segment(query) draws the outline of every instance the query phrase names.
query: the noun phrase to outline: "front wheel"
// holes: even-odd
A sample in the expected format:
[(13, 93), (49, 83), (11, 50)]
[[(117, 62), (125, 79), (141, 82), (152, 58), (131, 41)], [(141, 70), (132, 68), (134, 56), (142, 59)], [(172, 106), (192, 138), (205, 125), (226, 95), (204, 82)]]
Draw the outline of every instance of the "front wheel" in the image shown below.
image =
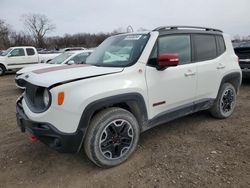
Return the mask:
[(138, 123), (135, 117), (129, 111), (119, 108), (113, 107), (104, 110), (95, 115), (91, 122), (86, 134), (86, 138), (84, 144), (85, 151), (88, 157), (96, 164), (101, 167), (105, 167), (106, 168), (115, 166), (120, 164), (126, 160), (132, 154), (136, 147), (139, 139), (140, 132)]
[(236, 101), (236, 93), (237, 95), (235, 88), (232, 84), (228, 83), (224, 83), (226, 84), (223, 84), (219, 92), (217, 99), (216, 99), (214, 104), (210, 110), (211, 115), (217, 118), (223, 119), (229, 117), (233, 112), (235, 107)]
[(4, 75), (6, 70), (5, 71), (5, 67), (2, 65), (0, 65), (0, 76)]

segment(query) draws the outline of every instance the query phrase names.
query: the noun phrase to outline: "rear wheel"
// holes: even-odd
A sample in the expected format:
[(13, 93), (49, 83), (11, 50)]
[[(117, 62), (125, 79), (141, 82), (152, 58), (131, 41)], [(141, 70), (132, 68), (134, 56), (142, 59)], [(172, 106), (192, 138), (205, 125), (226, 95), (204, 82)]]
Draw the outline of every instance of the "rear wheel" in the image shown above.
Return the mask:
[(233, 85), (229, 83), (224, 83), (226, 84), (223, 84), (220, 90), (217, 98), (213, 106), (210, 110), (211, 115), (217, 118), (219, 118), (221, 119), (229, 117), (233, 112), (235, 107), (236, 101), (236, 91)]
[(0, 76), (4, 75), (6, 70), (4, 66), (2, 65), (0, 65)]
[(95, 116), (92, 121), (88, 129), (84, 145), (85, 151), (88, 157), (96, 164), (101, 167), (112, 167), (120, 164), (126, 160), (132, 154), (135, 149), (138, 142), (140, 130), (136, 119), (130, 112), (120, 108), (110, 108), (102, 111)]

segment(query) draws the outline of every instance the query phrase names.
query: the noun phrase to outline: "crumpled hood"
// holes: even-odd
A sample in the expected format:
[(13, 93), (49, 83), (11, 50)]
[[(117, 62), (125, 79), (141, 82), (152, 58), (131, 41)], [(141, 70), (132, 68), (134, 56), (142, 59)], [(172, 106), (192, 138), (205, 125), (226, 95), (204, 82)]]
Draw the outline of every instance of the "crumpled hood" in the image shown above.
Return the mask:
[(80, 64), (82, 65), (63, 65), (57, 66), (38, 69), (22, 74), (19, 78), (23, 79), (32, 84), (44, 87), (50, 87), (56, 84), (71, 82), (83, 79), (91, 78), (92, 77), (101, 76), (114, 73), (122, 72), (124, 68), (108, 67), (98, 67), (85, 64)]
[(17, 75), (30, 72), (35, 70), (49, 67), (60, 66), (60, 64), (54, 64), (42, 63), (38, 63), (40, 64), (32, 65), (28, 66), (23, 68), (16, 72)]

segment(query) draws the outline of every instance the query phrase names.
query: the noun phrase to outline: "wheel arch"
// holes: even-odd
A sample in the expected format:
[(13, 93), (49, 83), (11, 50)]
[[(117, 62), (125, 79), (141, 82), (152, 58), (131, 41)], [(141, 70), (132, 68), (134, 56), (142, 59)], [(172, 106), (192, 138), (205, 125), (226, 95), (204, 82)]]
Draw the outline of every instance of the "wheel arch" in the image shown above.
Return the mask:
[(7, 68), (4, 63), (1, 63), (0, 61), (0, 67), (3, 67), (3, 71), (0, 75), (1, 76), (3, 76), (7, 70)]
[(94, 116), (95, 115), (102, 110), (111, 107), (119, 107), (129, 111), (130, 112), (134, 115), (137, 120), (140, 127), (140, 131), (142, 128), (146, 123), (148, 119), (147, 109), (146, 106), (145, 101), (142, 95), (138, 93), (129, 93), (125, 94), (117, 95), (101, 99), (94, 101), (87, 105), (83, 112), (78, 126), (78, 130), (83, 132), (83, 139), (80, 145), (79, 149), (79, 151), (82, 145), (88, 128), (91, 120)]
[(241, 83), (242, 79), (241, 74), (240, 72), (232, 72), (234, 73), (230, 73), (226, 75), (223, 77), (221, 82), (220, 87), (221, 88), (224, 83), (230, 83), (235, 87), (237, 94), (239, 91), (239, 90)]
[(0, 66), (3, 66), (6, 72), (7, 68), (5, 65), (5, 64), (0, 62)]

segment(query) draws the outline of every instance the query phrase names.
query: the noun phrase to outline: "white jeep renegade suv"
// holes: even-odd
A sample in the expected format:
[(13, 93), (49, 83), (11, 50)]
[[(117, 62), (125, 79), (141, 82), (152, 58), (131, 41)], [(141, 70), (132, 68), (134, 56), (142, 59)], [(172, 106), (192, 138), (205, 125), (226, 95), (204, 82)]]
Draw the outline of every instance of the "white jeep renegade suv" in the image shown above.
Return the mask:
[(49, 146), (61, 152), (78, 152), (83, 147), (88, 157), (97, 165), (103, 167), (112, 167), (125, 161), (134, 151), (138, 142), (140, 133), (155, 126), (186, 115), (202, 110), (209, 110), (215, 118), (228, 118), (233, 112), (242, 77), (237, 57), (234, 52), (231, 42), (230, 37), (219, 30), (209, 28), (197, 27), (173, 26), (171, 27), (161, 27), (149, 32), (137, 33), (130, 33), (113, 36), (105, 40), (93, 53), (87, 60), (86, 64), (45, 68), (36, 70), (22, 75), (26, 89), (24, 94), (17, 101), (17, 122), (23, 133), (26, 129), (39, 140)]

